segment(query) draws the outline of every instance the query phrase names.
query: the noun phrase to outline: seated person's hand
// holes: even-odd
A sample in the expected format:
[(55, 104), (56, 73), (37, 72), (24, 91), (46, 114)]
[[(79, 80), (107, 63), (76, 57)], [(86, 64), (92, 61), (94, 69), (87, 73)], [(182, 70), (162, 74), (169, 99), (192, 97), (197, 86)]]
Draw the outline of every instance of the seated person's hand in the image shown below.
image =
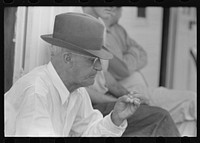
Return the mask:
[(131, 95), (136, 98), (139, 98), (141, 102), (141, 104), (144, 104), (149, 105), (150, 104), (148, 99), (144, 96), (144, 94), (136, 91), (132, 91), (128, 93), (130, 94), (128, 95)]
[(140, 99), (136, 98), (133, 96), (129, 94), (130, 95), (126, 95), (119, 97), (114, 107), (113, 111), (111, 115), (111, 118), (114, 124), (118, 126), (120, 126), (124, 120), (128, 118), (135, 113), (135, 112), (140, 105)]

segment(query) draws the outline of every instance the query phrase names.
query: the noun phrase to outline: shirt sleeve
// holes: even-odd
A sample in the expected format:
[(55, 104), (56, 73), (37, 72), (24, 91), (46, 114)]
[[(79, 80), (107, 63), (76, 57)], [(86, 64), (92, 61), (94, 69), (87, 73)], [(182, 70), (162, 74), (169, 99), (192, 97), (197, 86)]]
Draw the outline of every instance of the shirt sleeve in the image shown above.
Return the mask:
[(85, 136), (89, 137), (106, 136), (110, 136), (117, 137), (122, 135), (127, 126), (127, 121), (125, 120), (119, 127), (114, 124), (111, 120), (111, 113), (103, 118), (103, 115), (98, 110), (94, 110), (92, 106), (91, 101), (87, 92), (84, 87), (83, 89), (82, 87), (82, 101), (83, 101), (80, 107), (80, 109), (76, 119), (73, 124), (72, 129), (70, 133), (73, 136)]

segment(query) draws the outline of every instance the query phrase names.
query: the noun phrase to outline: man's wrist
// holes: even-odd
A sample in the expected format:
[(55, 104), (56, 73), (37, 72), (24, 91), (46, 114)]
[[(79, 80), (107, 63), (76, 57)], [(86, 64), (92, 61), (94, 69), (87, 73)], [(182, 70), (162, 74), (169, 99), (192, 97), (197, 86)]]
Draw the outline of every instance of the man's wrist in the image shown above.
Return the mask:
[(125, 89), (123, 89), (123, 94), (121, 95), (125, 95), (129, 94), (129, 91)]
[(118, 113), (112, 112), (111, 115), (111, 119), (113, 123), (117, 126), (120, 126), (123, 122), (125, 120), (118, 118), (120, 117), (116, 114)]

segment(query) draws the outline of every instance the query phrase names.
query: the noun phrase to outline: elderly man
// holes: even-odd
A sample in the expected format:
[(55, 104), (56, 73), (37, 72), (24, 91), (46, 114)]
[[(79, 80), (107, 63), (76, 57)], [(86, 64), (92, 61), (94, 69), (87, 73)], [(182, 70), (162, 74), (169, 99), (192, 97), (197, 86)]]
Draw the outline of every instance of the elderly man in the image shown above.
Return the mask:
[[(154, 107), (146, 105), (143, 104), (147, 104), (146, 103), (145, 99), (141, 99), (143, 105), (141, 105), (135, 113), (134, 115), (129, 118), (128, 119), (128, 126), (122, 136), (148, 136), (146, 137), (153, 136), (179, 136), (179, 133), (173, 121), (168, 112), (158, 107)], [(114, 108), (115, 103), (119, 97), (130, 93), (129, 91), (122, 86), (107, 72), (108, 63), (109, 62), (105, 60), (101, 60), (102, 62), (103, 67), (103, 71), (99, 71), (95, 79), (95, 81), (94, 85), (90, 86), (87, 90), (91, 98), (93, 105), (93, 107), (101, 111), (104, 116), (108, 115), (110, 111)], [(86, 13), (98, 18), (100, 17), (104, 19), (108, 19), (111, 15), (112, 11), (112, 7), (83, 7), (83, 11)], [(136, 93), (135, 92), (134, 96), (138, 97), (139, 93)]]
[[(146, 86), (146, 84), (139, 74), (138, 75), (139, 70), (145, 66), (147, 62), (147, 56), (144, 50), (134, 40), (130, 38), (125, 30), (122, 26), (118, 24), (118, 21), (121, 16), (122, 7), (110, 7), (111, 16), (106, 18), (100, 15), (103, 20), (105, 24), (107, 29), (106, 40), (106, 45), (114, 56), (114, 59), (109, 60), (109, 64), (108, 69), (109, 73), (104, 72), (107, 85), (111, 89), (115, 90), (115, 93), (119, 93), (120, 91), (127, 92), (126, 90), (131, 91), (136, 91), (141, 93), (142, 97), (146, 103), (152, 106), (157, 106), (166, 109), (170, 113), (183, 137), (185, 135), (188, 136), (196, 136), (196, 115), (197, 117), (196, 109), (197, 111), (196, 102), (196, 93), (188, 91), (169, 90), (169, 89), (163, 87), (153, 88)], [(119, 88), (121, 86), (113, 86), (117, 84), (108, 80), (113, 79), (113, 76), (116, 81), (127, 89)], [(96, 11), (95, 13), (102, 12), (96, 8), (92, 9)], [(103, 87), (102, 85), (98, 85), (98, 87)], [(99, 78), (99, 82), (103, 80)]]
[(53, 34), (46, 35), (42, 35), (41, 38), (52, 45), (52, 53), (51, 61), (46, 65), (41, 66), (34, 69), (19, 79), (5, 95), (5, 136), (121, 136), (127, 125), (127, 118), (134, 114), (134, 113), (140, 104), (140, 100), (137, 98), (133, 98), (133, 95), (125, 95), (118, 99), (112, 112), (104, 118), (100, 112), (92, 108), (91, 102), (88, 94), (84, 87), (88, 86), (93, 84), (96, 73), (102, 69), (100, 59), (108, 59), (113, 58), (111, 54), (107, 52), (103, 46), (103, 39), (104, 25), (96, 19), (86, 14), (74, 13), (65, 13), (56, 16), (54, 26)]

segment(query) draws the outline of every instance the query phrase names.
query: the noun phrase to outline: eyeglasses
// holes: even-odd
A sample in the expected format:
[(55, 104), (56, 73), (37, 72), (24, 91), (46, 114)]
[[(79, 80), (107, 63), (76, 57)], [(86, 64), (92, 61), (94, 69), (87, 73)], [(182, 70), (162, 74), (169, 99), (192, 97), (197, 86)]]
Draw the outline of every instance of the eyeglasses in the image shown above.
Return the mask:
[(94, 66), (94, 65), (99, 59), (99, 61), (101, 60), (97, 57), (94, 57), (80, 54), (72, 52), (69, 53), (71, 53), (78, 56), (81, 56), (88, 59), (88, 60), (92, 61), (92, 66)]

